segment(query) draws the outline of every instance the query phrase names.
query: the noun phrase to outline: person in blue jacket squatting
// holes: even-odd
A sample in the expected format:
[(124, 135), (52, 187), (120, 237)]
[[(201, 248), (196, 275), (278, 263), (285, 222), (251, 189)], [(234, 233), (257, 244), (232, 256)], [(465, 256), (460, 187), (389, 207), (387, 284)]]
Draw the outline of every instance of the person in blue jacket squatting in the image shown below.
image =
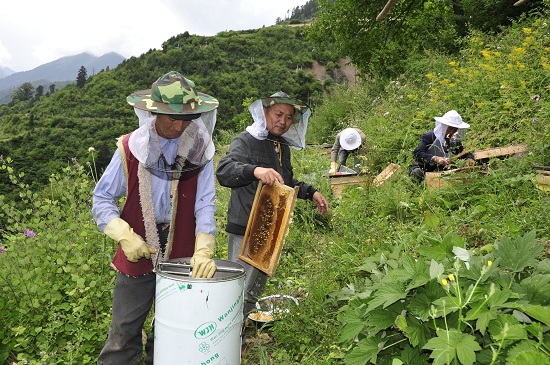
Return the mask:
[[(464, 122), (458, 112), (454, 110), (450, 110), (441, 117), (434, 117), (435, 121), (435, 128), (421, 135), (420, 143), (413, 152), (415, 163), (409, 166), (409, 174), (414, 181), (421, 182), (425, 176), (425, 172), (439, 171), (452, 163), (451, 154), (459, 154), (463, 152), (464, 148), (462, 144), (466, 129), (471, 126)], [(472, 153), (467, 153), (459, 157), (466, 160), (466, 166), (473, 166), (475, 163), (474, 157)]]
[[(119, 138), (114, 156), (94, 189), (92, 213), (99, 229), (119, 244), (112, 263), (117, 273), (113, 294), (112, 317), (108, 337), (96, 363), (115, 365), (140, 363), (143, 351), (142, 338), (143, 325), (154, 301), (156, 280), (153, 270), (156, 263), (176, 258), (191, 257), (192, 278), (211, 278), (217, 268), (213, 259), (216, 232), (215, 219), (215, 194), (212, 133), (215, 125), (218, 102), (215, 98), (197, 91), (193, 82), (177, 72), (171, 71), (154, 82), (151, 89), (135, 92), (127, 97), (127, 102), (132, 105), (139, 120), (139, 128)], [(145, 364), (153, 364), (153, 334), (147, 337)], [(124, 207), (119, 211), (116, 202), (126, 194)]]

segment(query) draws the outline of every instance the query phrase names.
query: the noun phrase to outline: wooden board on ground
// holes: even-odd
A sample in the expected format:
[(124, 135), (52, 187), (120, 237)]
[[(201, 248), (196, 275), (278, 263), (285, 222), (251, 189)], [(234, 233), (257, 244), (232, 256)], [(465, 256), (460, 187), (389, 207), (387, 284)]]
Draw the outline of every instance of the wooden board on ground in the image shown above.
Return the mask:
[(283, 245), (287, 235), (291, 218), (298, 192), (298, 188), (292, 188), (282, 184), (276, 183), (273, 185), (264, 185), (260, 182), (258, 186), (243, 240), (240, 253), (239, 258), (260, 270), (266, 273), (269, 277), (273, 276), (278, 265)]
[(521, 144), (517, 145), (513, 145), (502, 147), (488, 149), (476, 151), (474, 152), (475, 160), (480, 160), (489, 158), (496, 157), (511, 155), (528, 152), (528, 148), (526, 144)]
[(365, 185), (366, 181), (365, 177), (360, 175), (334, 175), (330, 177), (330, 185), (332, 190), (335, 197), (340, 198), (342, 195), (343, 191), (346, 186), (357, 185)]
[(454, 169), (435, 172), (426, 172), (425, 177), (425, 182), (426, 188), (430, 191), (437, 188), (446, 188), (452, 185), (459, 183), (463, 183), (467, 182), (471, 179), (470, 174), (477, 167), (473, 166), (471, 167), (467, 167)]
[(394, 175), (396, 175), (402, 172), (402, 168), (398, 164), (392, 163), (391, 163), (377, 176), (376, 176), (372, 183), (372, 185), (376, 187), (381, 185)]

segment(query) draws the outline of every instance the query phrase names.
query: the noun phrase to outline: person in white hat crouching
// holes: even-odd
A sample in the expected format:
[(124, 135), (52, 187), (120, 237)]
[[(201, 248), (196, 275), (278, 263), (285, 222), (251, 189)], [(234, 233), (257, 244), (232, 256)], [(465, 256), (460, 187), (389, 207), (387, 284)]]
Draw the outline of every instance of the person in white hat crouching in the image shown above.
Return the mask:
[(340, 170), (341, 166), (346, 166), (347, 159), (352, 154), (354, 158), (353, 170), (359, 173), (362, 158), (367, 154), (369, 147), (366, 141), (366, 136), (359, 128), (346, 128), (337, 134), (335, 141), (331, 150), (331, 159), (329, 175), (334, 175)]
[[(464, 148), (462, 144), (466, 130), (470, 125), (464, 122), (458, 112), (454, 110), (450, 110), (441, 117), (434, 117), (435, 121), (435, 128), (422, 134), (420, 142), (413, 152), (415, 163), (409, 166), (409, 175), (415, 182), (421, 182), (424, 178), (426, 172), (438, 171), (446, 167), (452, 163), (451, 154), (457, 155), (463, 152)], [(475, 164), (473, 153), (467, 153), (459, 157), (466, 160), (466, 166), (471, 166)]]

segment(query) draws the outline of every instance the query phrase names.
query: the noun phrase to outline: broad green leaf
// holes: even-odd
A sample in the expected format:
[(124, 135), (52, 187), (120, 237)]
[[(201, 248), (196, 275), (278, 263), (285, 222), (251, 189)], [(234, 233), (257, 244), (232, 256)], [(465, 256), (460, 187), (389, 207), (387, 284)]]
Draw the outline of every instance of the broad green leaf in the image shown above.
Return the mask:
[(345, 358), (345, 365), (365, 365), (370, 362), (376, 364), (377, 355), (380, 350), (384, 345), (385, 342), (377, 337), (362, 339)]
[(536, 350), (537, 349), (533, 349), (528, 351), (523, 351), (512, 360), (507, 362), (507, 365), (524, 365), (528, 364), (545, 365), (550, 365), (550, 357), (540, 351)]
[(445, 259), (454, 257), (453, 251), (453, 246), (464, 247), (464, 243), (462, 238), (456, 234), (450, 232), (445, 235), (441, 241), (436, 243), (431, 246), (427, 245), (425, 246), (421, 246), (417, 248), (418, 253), (425, 257), (429, 259), (433, 259), (437, 261), (441, 261)]
[(420, 347), (424, 346), (427, 342), (432, 336), (432, 331), (429, 326), (429, 323), (425, 322), (420, 322), (415, 318), (410, 316), (406, 318), (406, 322), (403, 326), (402, 320), (399, 321), (403, 328), (401, 329), (408, 339), (410, 344), (415, 347), (421, 346)]
[(460, 337), (457, 341), (457, 355), (461, 363), (465, 365), (473, 365), (476, 361), (476, 356), (475, 352), (481, 350), (481, 348), (477, 342), (475, 337), (471, 335), (463, 333), (460, 333)]
[(527, 277), (519, 283), (515, 284), (512, 289), (519, 294), (524, 294), (522, 299), (527, 301), (533, 305), (550, 305), (550, 274), (546, 274), (544, 275), (534, 275)]
[(550, 274), (550, 259), (546, 258), (538, 263), (537, 267), (536, 265), (537, 271), (538, 271), (543, 274)]
[(376, 269), (378, 268), (378, 264), (377, 260), (373, 257), (369, 257), (363, 260), (363, 264), (356, 269), (358, 271), (362, 271), (371, 273), (372, 272)]
[(366, 324), (369, 328), (369, 333), (371, 330), (379, 331), (388, 328), (392, 327), (395, 323), (397, 318), (401, 312), (404, 306), (395, 306), (393, 305), (387, 308), (383, 308), (379, 307), (369, 312), (366, 318)]
[(527, 339), (527, 332), (522, 324), (516, 324), (514, 325), (505, 325), (500, 334), (494, 336), (496, 341), (507, 340), (516, 340)]
[(497, 317), (497, 310), (494, 308), (487, 308), (486, 304), (480, 303), (476, 303), (472, 305), (472, 309), (467, 312), (464, 321), (471, 321), (475, 320), (475, 328), (483, 334), (485, 334), (489, 322)]
[(443, 297), (433, 301), (433, 304), (436, 309), (437, 314), (435, 315), (438, 317), (446, 316), (447, 314), (452, 313), (458, 310), (460, 308), (448, 297)]
[(423, 348), (428, 350), (432, 350), (430, 357), (434, 359), (433, 365), (446, 364), (451, 364), (456, 356), (454, 349), (449, 346), (447, 342), (438, 337), (433, 337), (425, 344)]
[(537, 243), (535, 233), (534, 229), (513, 241), (508, 237), (504, 237), (498, 244), (494, 252), (496, 258), (499, 258), (499, 266), (512, 270), (514, 272), (522, 272), (527, 267), (536, 265), (536, 260), (540, 255), (544, 247), (543, 245)]
[(440, 221), (439, 217), (430, 211), (429, 210), (424, 212), (425, 221), (426, 225), (433, 229), (436, 229), (440, 222)]
[(369, 311), (381, 305), (385, 308), (399, 300), (405, 298), (406, 294), (402, 284), (397, 282), (393, 282), (381, 287), (373, 293), (374, 297), (372, 301), (369, 302), (368, 307), (368, 311)]
[(550, 306), (544, 306), (537, 305), (533, 306), (528, 306), (524, 307), (523, 311), (531, 317), (543, 323), (548, 326), (550, 326)]
[(344, 325), (340, 333), (339, 341), (344, 342), (344, 343), (352, 340), (362, 331), (365, 326), (365, 321), (363, 316), (364, 312), (364, 308), (352, 308), (354, 309), (349, 309), (343, 313), (341, 320)]
[(419, 318), (424, 321), (428, 320), (430, 318), (429, 314), (430, 312), (430, 308), (432, 301), (426, 293), (422, 293), (415, 296), (415, 297), (408, 301), (408, 308), (411, 314)]
[(433, 350), (430, 358), (434, 358), (434, 365), (439, 364), (450, 364), (457, 356), (461, 364), (468, 365), (474, 364), (476, 357), (475, 352), (481, 350), (481, 349), (474, 336), (454, 330), (445, 331), (447, 330), (438, 329), (437, 332), (437, 337), (431, 338), (423, 348)]
[(423, 354), (421, 347), (412, 347), (407, 345), (403, 350), (400, 355), (400, 359), (404, 365), (421, 365), (428, 364), (428, 357)]
[(526, 326), (526, 329), (530, 335), (531, 334), (534, 337), (541, 342), (543, 341), (544, 330), (541, 324), (537, 322), (535, 322), (531, 324)]

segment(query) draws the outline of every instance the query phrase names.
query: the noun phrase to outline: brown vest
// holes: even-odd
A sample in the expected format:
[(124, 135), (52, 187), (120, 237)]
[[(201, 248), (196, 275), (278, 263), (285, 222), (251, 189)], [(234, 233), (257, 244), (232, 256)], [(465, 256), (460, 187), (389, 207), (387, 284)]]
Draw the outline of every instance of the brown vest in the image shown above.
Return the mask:
[[(173, 231), (172, 249), (169, 258), (193, 257), (195, 242), (195, 202), (199, 169), (195, 169), (185, 176), (184, 180), (180, 180), (178, 186), (178, 200), (175, 224), (169, 228)], [(138, 168), (139, 162), (129, 150), (128, 142), (131, 133), (122, 137), (123, 152), (127, 168), (127, 195), (121, 217), (133, 228), (134, 232), (145, 238), (145, 228), (143, 214), (139, 194)], [(119, 243), (119, 246), (112, 263), (121, 273), (136, 277), (153, 272), (153, 265), (150, 259), (141, 258), (135, 263), (128, 261)]]

